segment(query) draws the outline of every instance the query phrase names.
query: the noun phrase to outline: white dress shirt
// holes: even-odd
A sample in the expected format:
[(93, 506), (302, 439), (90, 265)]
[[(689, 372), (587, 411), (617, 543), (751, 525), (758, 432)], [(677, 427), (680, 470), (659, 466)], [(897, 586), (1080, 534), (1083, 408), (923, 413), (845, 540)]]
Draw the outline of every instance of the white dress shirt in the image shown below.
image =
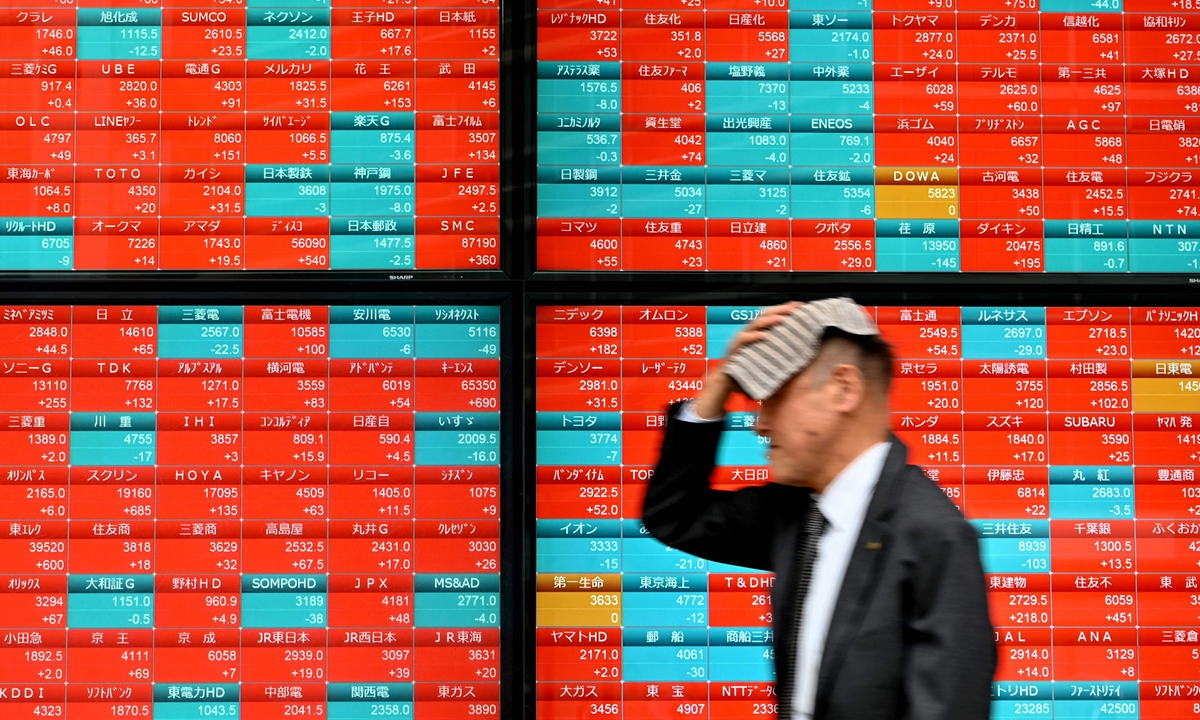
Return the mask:
[[(819, 672), (824, 646), (839, 593), (874, 490), (880, 476), (890, 443), (880, 442), (870, 447), (844, 468), (822, 492), (813, 496), (829, 525), (819, 543), (808, 594), (804, 602), (804, 614), (797, 647), (793, 704), (789, 712), (780, 707), (778, 717), (796, 720), (812, 720)], [(682, 407), (678, 419), (688, 422), (717, 422), (724, 418), (709, 419), (700, 417), (689, 402)]]
[[(826, 639), (840, 590), (870, 502), (890, 446), (889, 442), (880, 442), (870, 447), (844, 468), (822, 492), (813, 496), (829, 525), (819, 543), (805, 606), (797, 653), (796, 673), (791, 714), (792, 720), (811, 720), (814, 707), (820, 666)], [(780, 717), (787, 717), (780, 708)]]

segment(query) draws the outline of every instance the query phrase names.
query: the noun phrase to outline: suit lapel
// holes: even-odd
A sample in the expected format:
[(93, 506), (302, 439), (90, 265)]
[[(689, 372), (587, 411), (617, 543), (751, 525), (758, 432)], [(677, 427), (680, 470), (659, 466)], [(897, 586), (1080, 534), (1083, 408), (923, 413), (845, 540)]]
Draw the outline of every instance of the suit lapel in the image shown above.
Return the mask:
[(886, 458), (843, 580), (828, 632), (823, 652), (813, 718), (822, 718), (832, 683), (844, 659), (849, 646), (864, 618), (888, 549), (888, 519), (895, 507), (895, 492), (907, 461), (907, 448), (897, 437), (890, 436), (891, 447)]

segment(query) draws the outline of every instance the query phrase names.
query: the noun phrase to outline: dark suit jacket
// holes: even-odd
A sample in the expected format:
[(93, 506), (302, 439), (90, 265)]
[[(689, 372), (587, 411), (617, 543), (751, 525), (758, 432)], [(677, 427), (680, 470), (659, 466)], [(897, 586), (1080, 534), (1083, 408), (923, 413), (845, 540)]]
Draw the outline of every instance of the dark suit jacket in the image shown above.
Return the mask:
[[(907, 447), (894, 437), (848, 567), (831, 622), (820, 667), (813, 720), (985, 720), (989, 717), (990, 689), (996, 662), (995, 635), (988, 616), (985, 581), (974, 531), (940, 489), (915, 466), (907, 464)], [(670, 411), (661, 457), (646, 494), (642, 519), (650, 533), (669, 546), (714, 561), (773, 571), (777, 575), (772, 594), (779, 717), (789, 720), (796, 648), (787, 646), (795, 603), (794, 562), (804, 529), (802, 519), (811, 499), (810, 490), (774, 484), (731, 492), (712, 490), (709, 484), (723, 423), (689, 423), (678, 419), (678, 405)]]

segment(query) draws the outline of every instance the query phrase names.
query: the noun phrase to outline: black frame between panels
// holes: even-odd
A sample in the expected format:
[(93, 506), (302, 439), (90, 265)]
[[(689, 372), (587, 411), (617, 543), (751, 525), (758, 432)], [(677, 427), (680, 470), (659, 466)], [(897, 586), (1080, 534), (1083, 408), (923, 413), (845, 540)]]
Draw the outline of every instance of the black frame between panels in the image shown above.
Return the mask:
[(501, 309), (501, 626), (501, 717), (505, 720), (533, 720), (536, 716), (535, 501), (536, 485), (535, 404), (535, 309), (550, 304), (764, 304), (846, 295), (865, 305), (1146, 305), (1175, 306), (1200, 304), (1200, 275), (1073, 274), (803, 273), (542, 272), (536, 268), (536, 0), (500, 0), (500, 270), (488, 271), (441, 270), (280, 272), (244, 271), (188, 272), (159, 270), (152, 273), (88, 271), (34, 273), (0, 272), (0, 304), (166, 304), (195, 302), (347, 304), (360, 302), (424, 305), (452, 302), (498, 305)]

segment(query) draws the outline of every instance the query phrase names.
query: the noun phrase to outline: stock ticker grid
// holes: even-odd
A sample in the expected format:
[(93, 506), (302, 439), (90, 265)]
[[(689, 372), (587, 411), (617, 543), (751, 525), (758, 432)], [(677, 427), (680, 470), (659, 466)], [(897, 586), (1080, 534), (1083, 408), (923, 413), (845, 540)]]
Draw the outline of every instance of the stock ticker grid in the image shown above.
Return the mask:
[(474, 306), (6, 306), (0, 309), (0, 445), (0, 495), (5, 517), (0, 533), (0, 716), (8, 720), (158, 718), (162, 720), (413, 717), (454, 719), (499, 716), (499, 409), (498, 308)]
[(1200, 269), (1200, 69), (1200, 4), (1193, 0), (538, 0), (537, 130), (538, 266), (543, 270), (1190, 273)]
[(251, 270), (494, 269), (499, 267), (499, 38), (499, 9), (496, 0), (103, 0), (4, 0), (0, 16), (0, 270)]
[[(1179, 719), (1200, 715), (1200, 484), (1196, 472), (1200, 451), (1200, 310), (1150, 307), (889, 307), (869, 308), (897, 353), (891, 402), (893, 431), (909, 446), (909, 461), (922, 466), (977, 530), (1000, 654), (991, 717)], [(667, 403), (699, 394), (733, 335), (758, 310), (742, 306), (546, 306), (537, 309), (536, 608), (538, 718), (744, 718), (774, 715), (770, 590), (773, 576), (672, 551), (649, 536), (639, 520), (643, 494), (657, 458)], [(713, 483), (728, 490), (768, 481), (766, 442), (754, 432), (755, 406), (741, 395), (742, 404), (727, 416)]]

